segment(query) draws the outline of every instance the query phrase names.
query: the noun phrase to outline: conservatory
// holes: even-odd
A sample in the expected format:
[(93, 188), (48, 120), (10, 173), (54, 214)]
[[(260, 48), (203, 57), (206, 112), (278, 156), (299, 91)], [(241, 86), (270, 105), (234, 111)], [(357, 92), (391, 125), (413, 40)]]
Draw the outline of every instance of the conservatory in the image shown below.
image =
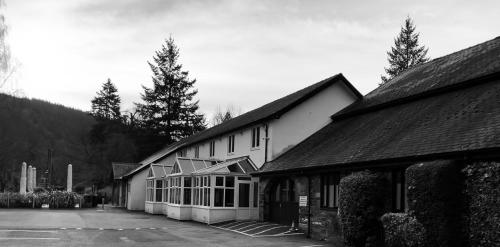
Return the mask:
[(192, 220), (210, 224), (224, 221), (235, 220), (258, 220), (258, 178), (253, 178), (249, 175), (257, 169), (251, 160), (246, 156), (223, 161), (204, 160), (183, 158), (178, 158), (174, 164), (170, 173), (165, 179), (167, 187), (165, 189), (169, 193), (167, 205), (168, 205), (167, 212), (168, 217), (180, 220)]
[(172, 166), (166, 166), (162, 165), (152, 164), (149, 169), (148, 174), (146, 181), (146, 193), (145, 212), (152, 214), (164, 214), (164, 200), (166, 199), (166, 195), (164, 193), (164, 183), (165, 177), (172, 171)]

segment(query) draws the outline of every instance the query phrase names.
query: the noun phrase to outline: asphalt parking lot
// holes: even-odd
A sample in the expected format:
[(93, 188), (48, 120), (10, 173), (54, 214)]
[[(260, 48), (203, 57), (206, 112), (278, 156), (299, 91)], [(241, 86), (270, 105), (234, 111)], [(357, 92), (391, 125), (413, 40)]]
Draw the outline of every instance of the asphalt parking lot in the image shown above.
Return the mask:
[[(326, 246), (325, 242), (314, 241), (306, 238), (303, 234), (284, 231), (276, 233), (280, 227), (257, 222), (237, 222), (213, 226), (192, 222), (183, 222), (172, 220), (160, 215), (151, 215), (141, 212), (131, 212), (120, 209), (113, 209), (109, 208), (101, 212), (95, 209), (61, 210), (0, 209), (0, 246), (198, 246)], [(248, 234), (239, 233), (244, 231)]]

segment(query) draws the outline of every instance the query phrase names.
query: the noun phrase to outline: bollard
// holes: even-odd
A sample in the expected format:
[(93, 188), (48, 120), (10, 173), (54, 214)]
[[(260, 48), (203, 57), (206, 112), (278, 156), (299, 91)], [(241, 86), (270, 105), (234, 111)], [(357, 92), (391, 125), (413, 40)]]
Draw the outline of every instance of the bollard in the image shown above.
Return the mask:
[(102, 198), (102, 210), (104, 210), (104, 200), (105, 200), (103, 196)]

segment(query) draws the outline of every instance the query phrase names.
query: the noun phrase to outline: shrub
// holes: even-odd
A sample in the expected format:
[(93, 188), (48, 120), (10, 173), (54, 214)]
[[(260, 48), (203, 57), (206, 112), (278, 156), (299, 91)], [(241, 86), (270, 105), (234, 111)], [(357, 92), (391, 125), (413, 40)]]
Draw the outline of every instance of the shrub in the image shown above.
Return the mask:
[(463, 170), (465, 177), (465, 194), (467, 198), (467, 208), (468, 214), (467, 218), (468, 232), (468, 236), (471, 246), (500, 246), (500, 196), (500, 163), (490, 162), (477, 162), (467, 166)]
[(460, 246), (462, 233), (460, 229), (462, 205), (461, 195), (462, 181), (458, 165), (450, 161), (434, 161), (436, 162), (423, 163), (411, 166), (406, 170), (406, 174), (408, 186), (408, 205), (418, 221), (424, 226), (426, 233), (425, 246)]
[(364, 171), (352, 174), (341, 179), (340, 184), (340, 195), (339, 202), (340, 216), (344, 240), (347, 246), (360, 246), (364, 247), (367, 245), (381, 246), (383, 242), (383, 231), (381, 223), (379, 219), (385, 212), (388, 193), (388, 181), (382, 174)]
[(388, 213), (383, 215), (381, 219), (384, 229), (384, 233), (385, 247), (418, 247), (423, 245), (425, 238), (425, 230), (423, 226), (417, 221), (415, 217), (409, 215), (404, 213)]
[(0, 208), (8, 208), (6, 207), (15, 208), (41, 208), (42, 204), (49, 204), (50, 208), (74, 208), (75, 204), (79, 203), (82, 197), (74, 192), (56, 191), (51, 192), (31, 193), (22, 194), (18, 193), (0, 193)]

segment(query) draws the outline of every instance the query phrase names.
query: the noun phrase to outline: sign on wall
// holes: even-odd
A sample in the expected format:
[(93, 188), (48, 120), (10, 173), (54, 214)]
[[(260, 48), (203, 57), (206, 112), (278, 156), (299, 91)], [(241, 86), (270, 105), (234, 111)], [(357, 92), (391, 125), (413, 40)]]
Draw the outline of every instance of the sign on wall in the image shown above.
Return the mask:
[(307, 206), (308, 199), (307, 196), (299, 196), (299, 205), (300, 207), (304, 207)]

